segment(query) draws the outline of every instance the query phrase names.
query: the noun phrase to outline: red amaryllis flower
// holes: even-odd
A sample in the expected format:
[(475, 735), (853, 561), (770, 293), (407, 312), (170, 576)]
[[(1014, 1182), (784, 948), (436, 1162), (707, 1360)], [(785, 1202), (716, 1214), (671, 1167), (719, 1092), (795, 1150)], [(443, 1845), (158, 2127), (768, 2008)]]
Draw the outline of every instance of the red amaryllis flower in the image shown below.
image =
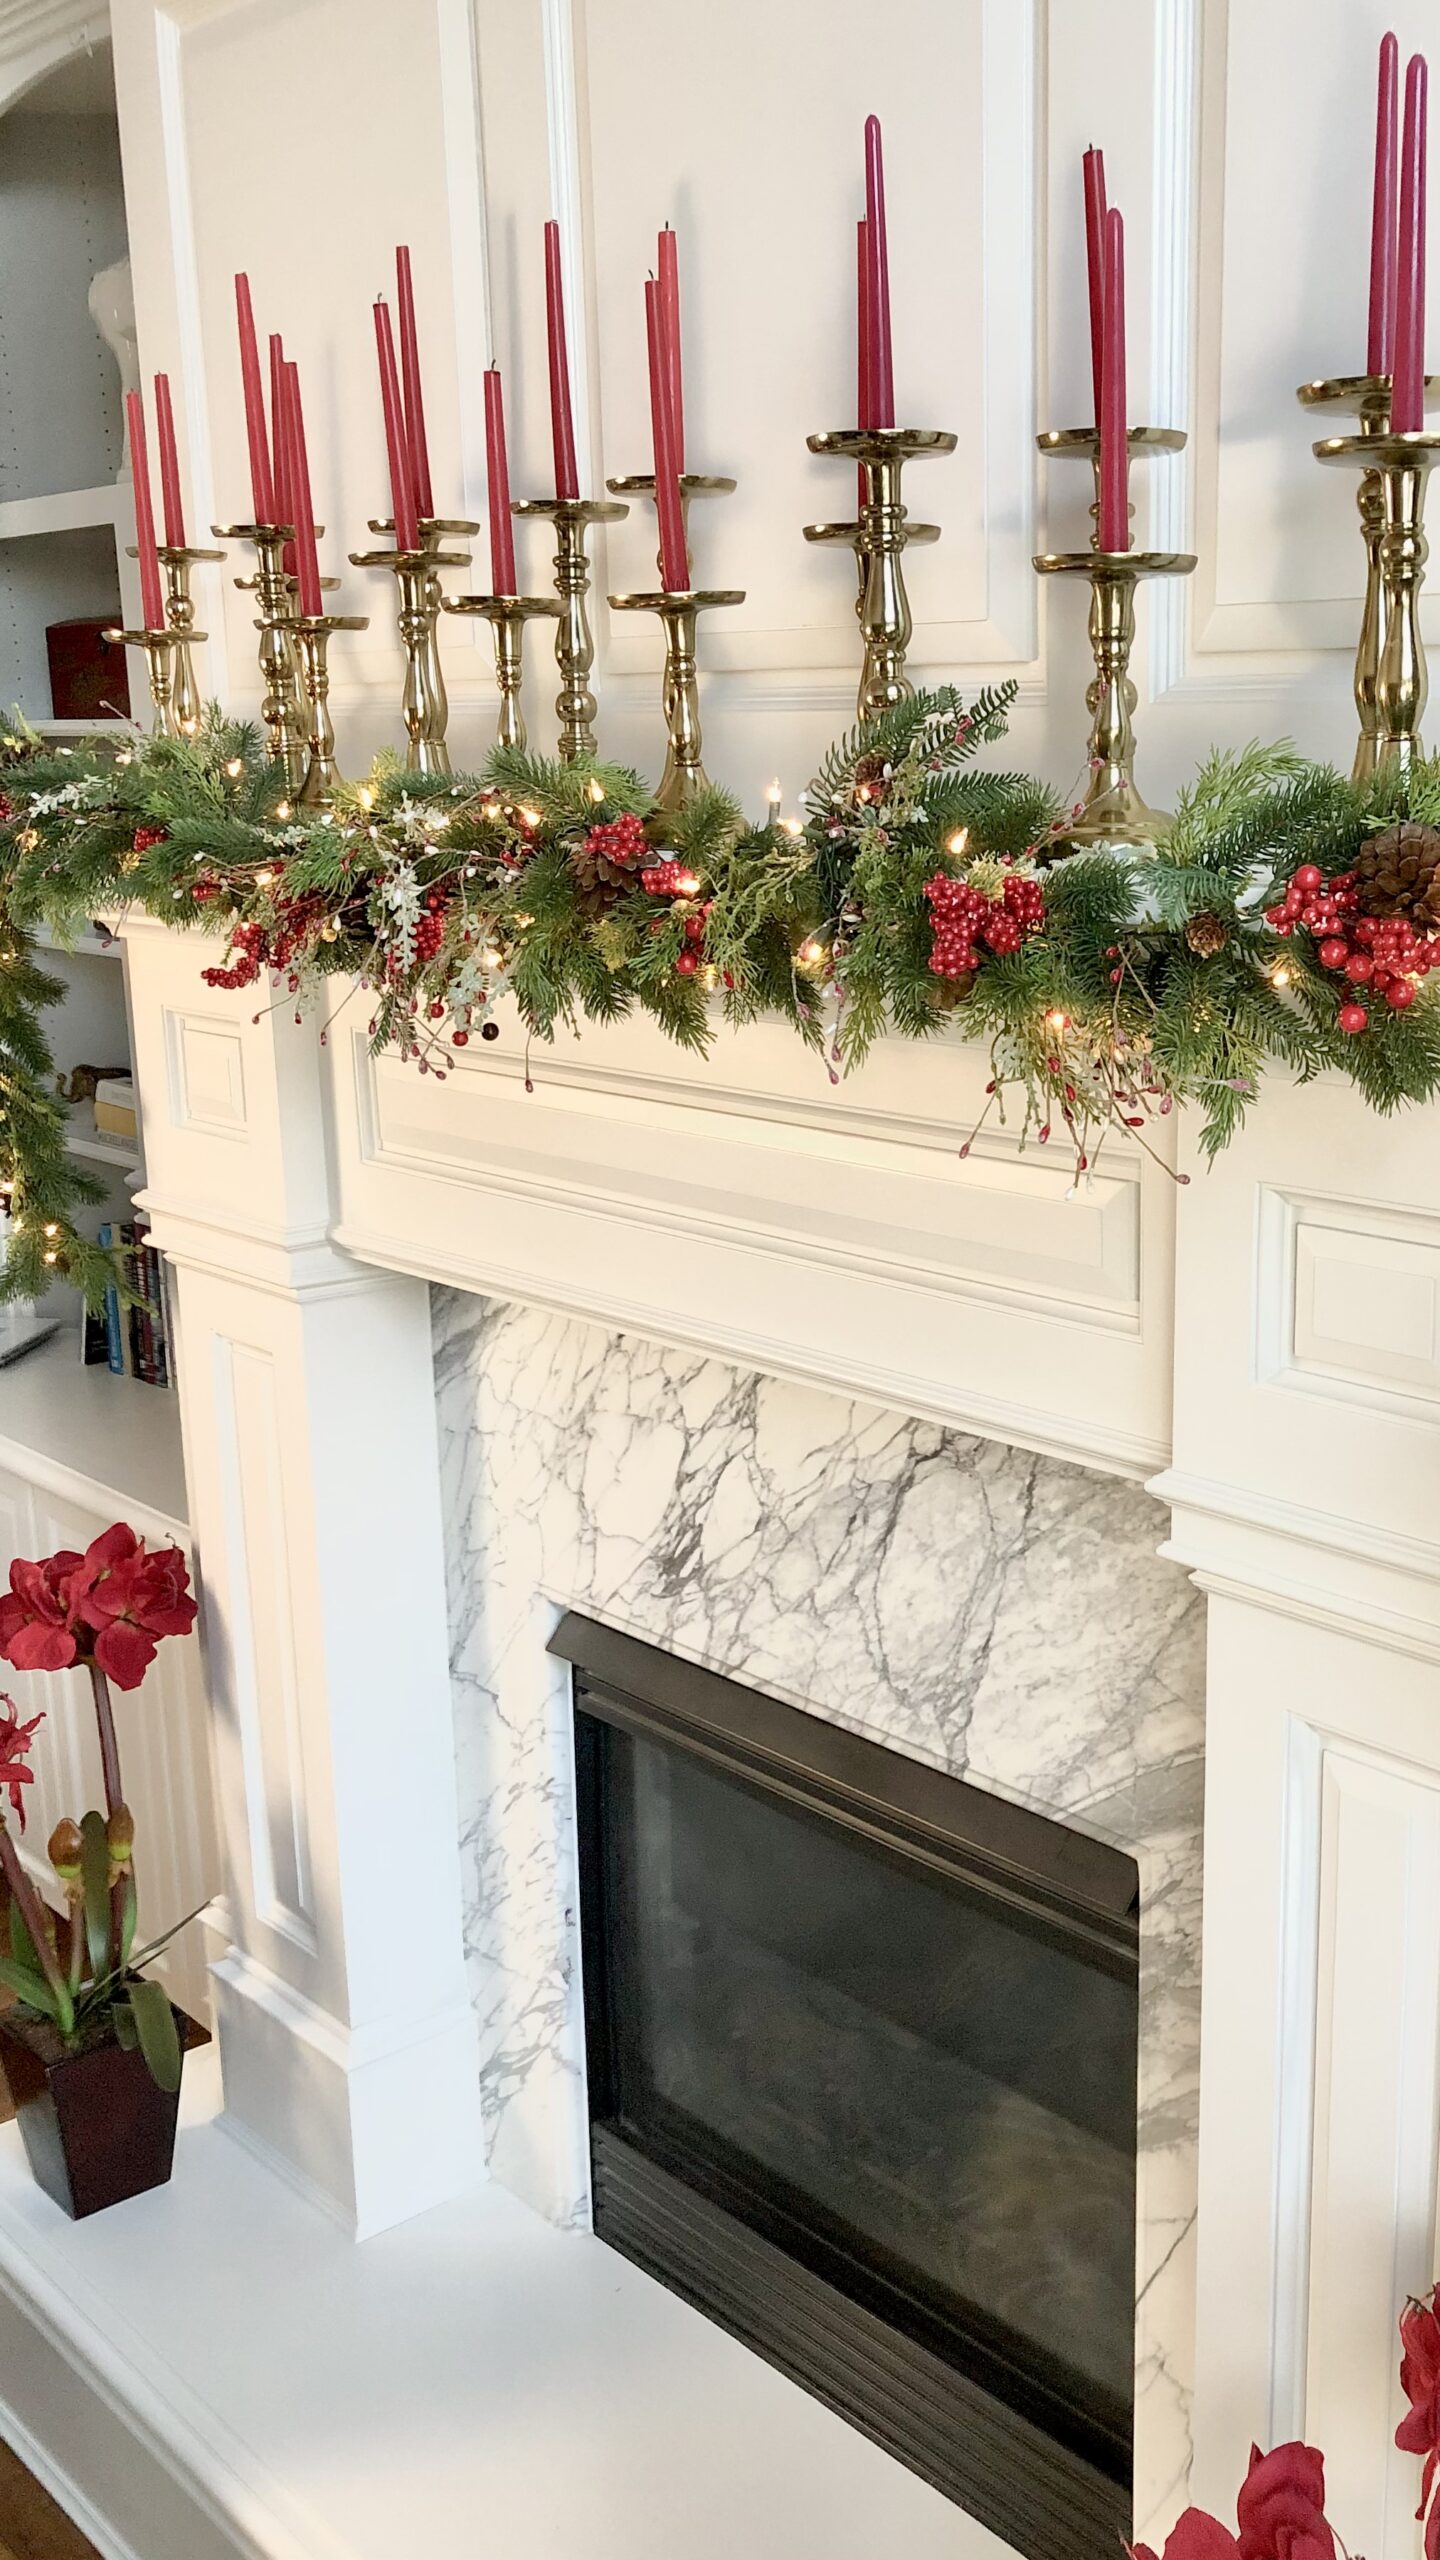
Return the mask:
[[(1233, 2534), (1217, 2519), (1204, 2510), (1192, 2506), (1182, 2513), (1166, 2541), (1163, 2560), (1235, 2560), (1239, 2547)], [(1129, 2545), (1133, 2560), (1156, 2560), (1156, 2555), (1148, 2545)]]
[(68, 1592), (83, 1638), (98, 1665), (122, 1689), (138, 1687), (164, 1636), (190, 1632), (197, 1614), (184, 1557), (175, 1547), (149, 1552), (127, 1524), (116, 1523), (91, 1544), (69, 1580)]
[(10, 1592), (0, 1597), (0, 1655), (24, 1670), (58, 1670), (75, 1663), (80, 1651), (73, 1615), (69, 1581), (83, 1560), (76, 1551), (63, 1550), (42, 1561), (14, 1560), (10, 1568)]
[(1299, 2442), (1289, 2442), (1264, 2455), (1252, 2445), (1248, 2476), (1239, 2493), (1237, 2507), (1240, 2560), (1335, 2560), (1335, 2539), (1324, 2513), (1324, 2463), (1322, 2453)]
[(1440, 2320), (1437, 2316), (1440, 2288), (1435, 2288), (1428, 2302), (1410, 2301), (1400, 2317), (1402, 2352), (1400, 2379), (1410, 2405), (1395, 2434), (1395, 2445), (1424, 2459), (1418, 2517), (1427, 2520), (1424, 2541), (1426, 2560), (1440, 2560), (1440, 2501), (1431, 2503), (1440, 2456)]
[(43, 1720), (43, 1711), (27, 1722), (21, 1722), (12, 1699), (0, 1692), (0, 1791), (8, 1795), (11, 1809), (18, 1817), (23, 1832), (26, 1816), (23, 1788), (33, 1782), (34, 1774), (27, 1762), (33, 1736)]

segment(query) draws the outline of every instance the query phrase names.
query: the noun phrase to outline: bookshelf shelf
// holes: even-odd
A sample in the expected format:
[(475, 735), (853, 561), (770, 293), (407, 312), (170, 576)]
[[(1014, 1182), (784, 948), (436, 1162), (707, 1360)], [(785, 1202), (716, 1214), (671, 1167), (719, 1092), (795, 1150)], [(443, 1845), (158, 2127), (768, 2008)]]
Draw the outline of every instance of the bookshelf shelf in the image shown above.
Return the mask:
[(71, 1123), (66, 1139), (67, 1151), (77, 1158), (108, 1166), (121, 1174), (131, 1174), (140, 1170), (141, 1158), (137, 1145), (127, 1140), (109, 1137), (95, 1128), (92, 1105), (78, 1105), (73, 1108)]
[(68, 1320), (43, 1344), (0, 1371), (0, 1466), (84, 1502), (88, 1509), (114, 1508), (115, 1517), (146, 1513), (152, 1526), (186, 1534), (186, 1500), (177, 1395), (101, 1369), (81, 1366), (78, 1353), (78, 1319)]

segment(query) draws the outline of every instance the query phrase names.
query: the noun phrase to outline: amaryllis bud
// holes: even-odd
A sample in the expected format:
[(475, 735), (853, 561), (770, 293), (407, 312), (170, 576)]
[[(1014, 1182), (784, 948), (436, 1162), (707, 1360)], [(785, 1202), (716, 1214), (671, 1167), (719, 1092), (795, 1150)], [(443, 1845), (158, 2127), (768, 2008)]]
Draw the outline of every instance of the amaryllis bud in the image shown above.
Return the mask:
[(133, 1817), (128, 1807), (122, 1803), (117, 1805), (109, 1815), (106, 1828), (112, 1870), (122, 1872), (127, 1869), (133, 1856), (135, 1834)]
[(57, 1878), (68, 1892), (79, 1886), (82, 1872), (83, 1841), (78, 1827), (68, 1816), (56, 1824), (47, 1844), (49, 1858)]

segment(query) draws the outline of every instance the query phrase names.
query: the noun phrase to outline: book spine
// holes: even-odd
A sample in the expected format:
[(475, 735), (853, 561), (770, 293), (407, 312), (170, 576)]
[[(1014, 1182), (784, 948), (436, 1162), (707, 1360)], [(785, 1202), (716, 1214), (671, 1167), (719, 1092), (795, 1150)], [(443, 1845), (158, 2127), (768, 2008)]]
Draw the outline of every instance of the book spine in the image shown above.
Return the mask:
[(165, 1295), (162, 1258), (155, 1248), (147, 1243), (145, 1249), (147, 1296), (151, 1305), (155, 1348), (156, 1384), (167, 1388), (171, 1384), (169, 1355), (168, 1316)]
[[(104, 1315), (107, 1365), (112, 1373), (123, 1376), (126, 1372), (118, 1286), (113, 1282), (106, 1286), (104, 1301)], [(99, 1229), (98, 1240), (102, 1248), (113, 1253), (115, 1246), (114, 1230), (107, 1221)]]

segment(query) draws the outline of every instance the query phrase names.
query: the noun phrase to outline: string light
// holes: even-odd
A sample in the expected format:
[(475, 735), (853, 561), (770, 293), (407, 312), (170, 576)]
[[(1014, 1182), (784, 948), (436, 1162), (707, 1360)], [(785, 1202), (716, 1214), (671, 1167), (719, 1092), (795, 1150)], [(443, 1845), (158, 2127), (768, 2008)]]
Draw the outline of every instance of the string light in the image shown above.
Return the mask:
[(604, 788), (597, 778), (592, 777), (587, 784), (587, 790), (588, 796), (593, 804), (598, 805), (603, 803), (605, 796)]
[[(233, 779), (239, 776), (243, 769), (243, 760), (237, 756), (226, 761), (225, 770), (228, 776)], [(124, 760), (129, 761), (128, 757)]]
[(286, 799), (276, 806), (274, 813), (275, 817), (282, 821), (288, 821), (292, 814), (290, 803)]
[(375, 801), (375, 792), (373, 787), (368, 784), (362, 784), (359, 788), (358, 795), (361, 806), (367, 811), (373, 808)]
[(792, 838), (797, 838), (803, 834), (803, 824), (798, 818), (788, 818), (780, 821), (782, 831)]
[(1287, 986), (1291, 981), (1291, 973), (1287, 966), (1280, 964), (1274, 967), (1269, 973), (1270, 983), (1277, 988)]
[(273, 883), (275, 874), (269, 869), (261, 869), (255, 875), (255, 885), (260, 888), (267, 887)]
[(968, 845), (968, 828), (962, 827), (951, 834), (947, 841), (947, 850), (952, 856), (959, 857), (965, 853)]
[(826, 956), (824, 945), (814, 937), (809, 937), (802, 943), (796, 955), (798, 963), (803, 967), (812, 968), (822, 964)]
[(1062, 1011), (1057, 1009), (1047, 1013), (1045, 1017), (1046, 1026), (1054, 1032), (1061, 1033), (1070, 1028), (1070, 1018)]

